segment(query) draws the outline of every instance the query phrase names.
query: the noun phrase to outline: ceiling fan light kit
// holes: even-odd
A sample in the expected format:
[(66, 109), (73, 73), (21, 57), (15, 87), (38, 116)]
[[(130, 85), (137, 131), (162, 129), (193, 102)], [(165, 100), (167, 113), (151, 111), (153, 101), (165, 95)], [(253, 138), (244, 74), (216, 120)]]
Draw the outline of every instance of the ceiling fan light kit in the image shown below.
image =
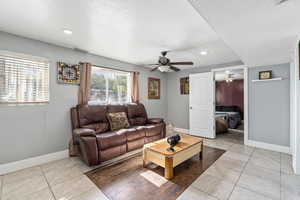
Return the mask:
[(163, 66), (159, 66), (158, 70), (159, 68), (159, 71), (163, 72), (167, 72), (171, 69), (170, 68), (169, 66), (165, 66), (161, 65)]

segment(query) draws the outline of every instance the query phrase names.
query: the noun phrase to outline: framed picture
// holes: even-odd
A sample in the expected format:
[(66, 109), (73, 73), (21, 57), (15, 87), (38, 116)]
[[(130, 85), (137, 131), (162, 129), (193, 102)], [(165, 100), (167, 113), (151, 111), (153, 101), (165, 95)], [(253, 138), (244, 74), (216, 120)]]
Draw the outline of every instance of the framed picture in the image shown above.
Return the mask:
[(189, 77), (183, 77), (185, 78), (180, 78), (180, 94), (183, 95), (188, 95), (189, 93)]
[(63, 62), (58, 62), (57, 65), (57, 79), (58, 83), (65, 84), (74, 84), (78, 85), (80, 82), (80, 66), (79, 64), (71, 65), (67, 64)]
[(272, 77), (272, 71), (270, 70), (268, 71), (263, 71), (259, 72), (259, 78), (260, 80), (271, 79)]
[(148, 80), (148, 99), (160, 99), (160, 79), (154, 78), (149, 77)]

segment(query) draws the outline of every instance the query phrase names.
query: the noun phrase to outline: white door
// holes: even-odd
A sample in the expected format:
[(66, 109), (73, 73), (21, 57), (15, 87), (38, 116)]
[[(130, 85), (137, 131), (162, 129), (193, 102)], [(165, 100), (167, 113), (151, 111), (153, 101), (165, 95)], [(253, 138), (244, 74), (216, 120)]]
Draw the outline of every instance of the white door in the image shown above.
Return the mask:
[(215, 138), (216, 134), (214, 129), (215, 125), (214, 112), (215, 108), (214, 107), (215, 102), (214, 97), (214, 91), (215, 93), (214, 85), (213, 72), (206, 73), (192, 74), (189, 76), (190, 80), (190, 91), (189, 100), (190, 134), (193, 135), (208, 138)]

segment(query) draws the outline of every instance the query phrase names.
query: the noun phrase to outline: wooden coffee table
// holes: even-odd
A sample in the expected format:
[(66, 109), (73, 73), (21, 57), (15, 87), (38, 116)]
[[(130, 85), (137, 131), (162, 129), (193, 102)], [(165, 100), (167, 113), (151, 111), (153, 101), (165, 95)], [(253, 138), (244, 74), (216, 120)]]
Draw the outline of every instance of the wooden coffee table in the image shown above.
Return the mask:
[(169, 179), (173, 179), (173, 168), (194, 156), (194, 155), (199, 153), (199, 158), (202, 159), (203, 149), (203, 139), (196, 137), (184, 134), (179, 134), (181, 138), (179, 142), (174, 148), (174, 152), (167, 151), (167, 149), (170, 145), (167, 143), (166, 138), (144, 145), (143, 152), (143, 167), (145, 167), (147, 161), (152, 162), (164, 168), (165, 170), (164, 174), (165, 178)]

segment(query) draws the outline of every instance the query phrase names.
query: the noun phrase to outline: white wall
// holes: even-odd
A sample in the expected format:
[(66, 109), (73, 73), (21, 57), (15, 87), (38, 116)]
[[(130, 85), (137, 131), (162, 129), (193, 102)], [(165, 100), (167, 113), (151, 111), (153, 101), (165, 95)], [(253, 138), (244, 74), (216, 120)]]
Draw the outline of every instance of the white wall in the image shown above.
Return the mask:
[[(0, 33), (0, 50), (4, 50), (19, 53), (47, 58), (50, 62), (50, 103), (46, 105), (28, 105), (16, 106), (0, 105), (0, 164), (16, 161), (27, 158), (60, 151), (67, 149), (68, 140), (71, 136), (71, 126), (69, 109), (77, 103), (78, 86), (57, 84), (56, 79), (56, 61), (63, 61), (69, 63), (77, 63), (81, 61), (86, 61), (98, 65), (134, 71), (140, 71), (140, 90), (141, 102), (145, 104), (147, 110), (150, 117), (162, 117), (166, 118), (167, 109), (166, 92), (166, 75), (159, 72), (150, 73), (148, 69), (134, 65), (98, 56), (77, 52), (70, 49), (52, 45), (34, 40), (24, 38), (1, 32)], [(147, 95), (147, 78), (151, 76), (161, 78), (161, 100), (148, 100)]]
[[(289, 151), (290, 143), (290, 63), (280, 64), (266, 66), (254, 67), (249, 68), (248, 73), (248, 108), (249, 124), (248, 122), (249, 131), (248, 136), (251, 141), (267, 143), (267, 144), (278, 145)], [(261, 71), (266, 71), (271, 69), (273, 77), (282, 77), (283, 80), (279, 81), (261, 82), (252, 82), (252, 80), (258, 79), (259, 73)]]

